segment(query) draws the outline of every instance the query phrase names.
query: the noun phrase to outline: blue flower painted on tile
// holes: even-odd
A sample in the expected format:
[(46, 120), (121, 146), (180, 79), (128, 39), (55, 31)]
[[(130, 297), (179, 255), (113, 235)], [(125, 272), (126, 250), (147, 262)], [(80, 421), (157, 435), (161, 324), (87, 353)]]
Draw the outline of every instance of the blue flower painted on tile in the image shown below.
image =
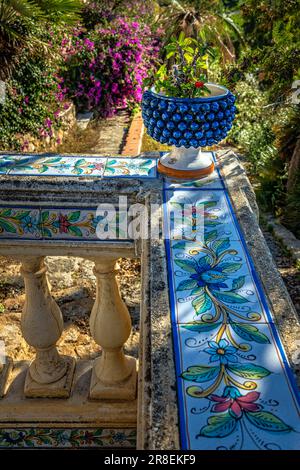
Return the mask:
[(39, 230), (39, 223), (38, 218), (34, 218), (33, 216), (28, 215), (24, 217), (23, 217), (20, 222), (20, 225), (24, 232), (25, 233), (29, 233), (33, 234)]
[(27, 236), (29, 235), (35, 238), (39, 238), (41, 230), (41, 226), (39, 218), (39, 210), (33, 208), (31, 209), (26, 209), (5, 207), (0, 209), (0, 235), (8, 235), (11, 237), (15, 236), (16, 237)]
[(238, 362), (238, 358), (235, 354), (238, 350), (234, 347), (229, 345), (229, 342), (225, 339), (221, 339), (218, 343), (214, 341), (208, 342), (209, 347), (203, 350), (211, 356), (209, 362), (219, 362), (222, 364), (227, 364), (230, 362)]
[[(256, 312), (252, 312), (250, 308), (245, 308), (245, 314), (241, 314), (240, 309), (236, 309), (235, 305), (247, 304), (250, 300), (239, 293), (245, 282), (245, 276), (237, 274), (242, 267), (242, 261), (228, 261), (227, 256), (235, 256), (238, 254), (237, 250), (231, 248), (230, 238), (217, 238), (217, 232), (209, 232), (206, 237), (205, 245), (197, 244), (187, 252), (180, 242), (172, 247), (175, 249), (183, 249), (183, 251), (176, 254), (173, 262), (180, 268), (180, 272), (175, 274), (182, 276), (184, 274), (189, 277), (180, 282), (175, 290), (178, 292), (188, 291), (187, 298), (193, 297), (192, 303), (195, 313), (203, 321), (213, 322), (219, 320), (222, 316), (226, 324), (233, 320), (240, 319), (245, 321), (258, 322), (261, 318), (261, 314)], [(241, 330), (241, 336), (248, 340), (251, 340), (250, 335)]]

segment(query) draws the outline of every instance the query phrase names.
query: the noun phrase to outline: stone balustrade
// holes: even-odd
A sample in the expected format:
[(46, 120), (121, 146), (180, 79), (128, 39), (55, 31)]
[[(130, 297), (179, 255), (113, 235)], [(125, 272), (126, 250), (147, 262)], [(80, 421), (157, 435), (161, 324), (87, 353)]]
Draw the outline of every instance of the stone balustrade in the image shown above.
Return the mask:
[[(118, 208), (119, 197), (127, 198), (128, 208), (134, 204), (142, 204), (150, 208), (151, 203), (161, 205), (160, 181), (155, 178), (128, 178), (127, 168), (125, 178), (91, 178), (89, 174), (76, 178), (70, 175), (1, 175), (0, 167), (0, 227), (4, 219), (12, 228), (4, 223), (4, 229), (0, 234), (0, 256), (7, 256), (21, 263), (20, 273), (24, 279), (25, 291), (25, 302), (21, 318), (21, 331), (25, 340), (35, 351), (35, 356), (31, 363), (16, 362), (12, 373), (12, 362), (8, 357), (0, 372), (1, 398), (0, 415), (0, 436), (2, 427), (25, 425), (28, 430), (28, 423), (37, 422), (42, 426), (53, 429), (72, 426), (82, 429), (88, 425), (95, 433), (98, 428), (126, 430), (126, 436), (130, 429), (136, 429), (139, 396), (141, 392), (138, 386), (144, 373), (148, 373), (143, 366), (142, 354), (139, 358), (142, 374), (138, 377), (138, 359), (124, 353), (124, 346), (131, 333), (132, 327), (130, 315), (121, 295), (116, 277), (119, 258), (144, 258), (143, 269), (144, 273), (150, 269), (149, 261), (141, 254), (150, 251), (151, 240), (134, 240), (120, 231), (106, 239), (98, 238), (96, 231), (98, 221), (104, 228), (106, 221), (96, 213), (99, 204), (111, 204)], [(59, 307), (51, 295), (51, 287), (47, 278), (46, 256), (73, 256), (93, 261), (96, 287), (96, 298), (90, 314), (90, 334), (102, 350), (96, 360), (83, 360), (60, 354), (57, 346), (64, 328), (63, 318)], [(148, 306), (143, 305), (141, 309), (141, 324), (149, 314)], [(150, 285), (143, 283), (142, 299)], [(112, 224), (107, 229), (119, 229)], [(94, 163), (92, 156), (87, 163)]]
[[(135, 430), (137, 430), (137, 448), (156, 450), (187, 448), (208, 448), (206, 437), (199, 434), (201, 418), (203, 429), (207, 430), (203, 412), (210, 413), (211, 403), (203, 405), (199, 383), (193, 382), (192, 371), (200, 369), (198, 352), (213, 335), (210, 329), (203, 332), (196, 330), (201, 323), (195, 313), (191, 294), (184, 297), (174, 284), (177, 277), (186, 280), (197, 264), (184, 263), (184, 252), (172, 258), (171, 249), (182, 250), (176, 238), (178, 226), (169, 216), (170, 201), (191, 200), (203, 200), (209, 211), (212, 193), (222, 214), (230, 197), (241, 231), (237, 232), (235, 222), (231, 222), (232, 240), (217, 240), (230, 248), (219, 256), (234, 256), (246, 246), (253, 261), (252, 271), (241, 277), (250, 279), (256, 269), (262, 285), (253, 276), (253, 286), (247, 295), (256, 295), (254, 285), (259, 285), (259, 297), (264, 293), (275, 320), (270, 327), (278, 330), (289, 358), (295, 354), (299, 328), (292, 304), (273, 262), (258, 225), (257, 208), (254, 194), (240, 164), (234, 154), (228, 153), (218, 161), (223, 180), (218, 172), (208, 180), (181, 184), (157, 178), (154, 159), (119, 159), (99, 157), (49, 157), (16, 158), (12, 163), (0, 162), (0, 254), (21, 261), (26, 296), (21, 325), (23, 337), (35, 349), (35, 357), (31, 364), (20, 362), (12, 364), (8, 357), (0, 372), (0, 448), (13, 441), (15, 446), (38, 445), (45, 438), (54, 446), (121, 446), (135, 446)], [(64, 327), (60, 309), (52, 297), (44, 261), (46, 256), (74, 256), (93, 261), (96, 286), (96, 298), (90, 316), (90, 333), (102, 351), (94, 361), (76, 360), (59, 354), (57, 344)], [(141, 278), (140, 339), (138, 361), (124, 353), (124, 346), (131, 332), (130, 315), (121, 297), (116, 279), (117, 261), (121, 258), (141, 258), (142, 274)], [(136, 204), (137, 211), (143, 206), (151, 215), (146, 224), (142, 222), (141, 232), (145, 234), (151, 229), (158, 237), (135, 239), (118, 228), (97, 211), (98, 204), (119, 205), (120, 197), (127, 198), (128, 207)], [(253, 334), (261, 329), (257, 348), (283, 348), (277, 338), (268, 340), (265, 331), (269, 324), (259, 321), (256, 312), (249, 331)], [(278, 365), (275, 374), (266, 375), (266, 369), (260, 368), (268, 384), (259, 388), (265, 404), (270, 390), (279, 390), (274, 380), (290, 383)], [(288, 392), (281, 402), (281, 416), (290, 413), (289, 442), (298, 446), (297, 435), (291, 433), (296, 415), (289, 411), (292, 396)], [(222, 222), (214, 228), (213, 238), (228, 232), (228, 217), (223, 217)], [(187, 444), (188, 432), (184, 419), (192, 420), (193, 445)], [(105, 231), (115, 234), (108, 239), (99, 238), (96, 229), (99, 223)], [(178, 360), (178, 331), (182, 334), (183, 365)], [(243, 345), (229, 335), (222, 347), (231, 339), (244, 357)], [(174, 229), (165, 243), (161, 234), (170, 225)], [(276, 356), (272, 353), (259, 352), (259, 360)], [(173, 320), (178, 312), (183, 315), (184, 325)], [(197, 257), (202, 247), (186, 255)], [(210, 445), (220, 445), (219, 439), (209, 439)], [(248, 265), (244, 260), (237, 268), (246, 270)], [(191, 399), (191, 406), (182, 407), (186, 399)], [(220, 331), (224, 335), (228, 324), (224, 323)], [(246, 241), (242, 244), (238, 234), (243, 233)], [(116, 218), (120, 223), (122, 215), (117, 211)], [(237, 260), (247, 259), (247, 253)]]

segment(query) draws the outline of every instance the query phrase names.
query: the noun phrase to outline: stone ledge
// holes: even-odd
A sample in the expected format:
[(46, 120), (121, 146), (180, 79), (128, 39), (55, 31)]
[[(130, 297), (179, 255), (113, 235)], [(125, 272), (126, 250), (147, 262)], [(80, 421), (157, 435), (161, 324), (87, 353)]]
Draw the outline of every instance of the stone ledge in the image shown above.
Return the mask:
[(93, 401), (89, 399), (89, 392), (91, 373), (93, 361), (78, 361), (76, 365), (71, 395), (69, 399), (41, 398), (25, 398), (23, 390), (24, 390), (25, 377), (28, 369), (28, 361), (21, 361), (14, 364), (14, 369), (10, 376), (5, 397), (1, 399), (0, 414), (0, 428), (8, 427), (8, 423), (15, 425), (22, 426), (26, 423), (43, 426), (47, 423), (51, 423), (52, 428), (77, 423), (78, 427), (91, 426), (136, 428), (137, 400), (129, 401), (115, 401), (109, 400)]

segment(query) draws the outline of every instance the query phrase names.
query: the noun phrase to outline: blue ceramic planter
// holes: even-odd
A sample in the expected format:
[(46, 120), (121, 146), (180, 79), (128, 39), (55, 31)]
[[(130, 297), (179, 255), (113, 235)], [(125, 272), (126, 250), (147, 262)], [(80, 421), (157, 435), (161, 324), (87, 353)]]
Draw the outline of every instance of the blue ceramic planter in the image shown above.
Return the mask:
[(234, 104), (235, 98), (233, 94), (224, 87), (214, 84), (206, 84), (212, 91), (210, 96), (203, 98), (176, 98), (157, 93), (150, 89), (144, 93), (142, 103), (142, 114), (145, 126), (149, 135), (160, 143), (172, 146), (188, 148), (196, 148), (210, 146), (219, 142), (225, 138), (232, 125), (234, 118), (236, 109)]

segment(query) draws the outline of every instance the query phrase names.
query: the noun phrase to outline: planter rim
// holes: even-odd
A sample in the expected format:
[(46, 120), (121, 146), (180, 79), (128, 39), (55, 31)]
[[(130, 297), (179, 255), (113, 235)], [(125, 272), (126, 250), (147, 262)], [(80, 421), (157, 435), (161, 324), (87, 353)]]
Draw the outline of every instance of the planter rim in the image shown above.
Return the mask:
[(166, 100), (169, 101), (187, 102), (186, 103), (192, 102), (195, 103), (202, 103), (224, 99), (230, 92), (227, 88), (221, 85), (211, 82), (209, 82), (205, 85), (212, 85), (217, 88), (224, 91), (224, 93), (220, 95), (217, 95), (205, 97), (197, 97), (193, 98), (185, 97), (174, 97), (165, 95), (161, 93), (158, 93), (154, 91), (154, 85), (151, 89), (147, 90), (157, 98)]

